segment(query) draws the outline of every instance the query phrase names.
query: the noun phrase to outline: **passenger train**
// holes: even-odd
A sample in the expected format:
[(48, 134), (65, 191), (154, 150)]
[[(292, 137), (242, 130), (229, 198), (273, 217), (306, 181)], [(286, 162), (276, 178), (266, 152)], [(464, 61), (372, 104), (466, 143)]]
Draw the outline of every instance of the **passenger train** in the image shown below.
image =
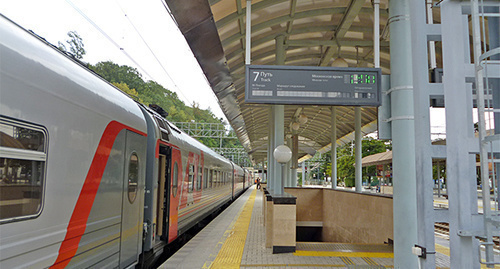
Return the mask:
[(184, 133), (154, 110), (136, 102), (70, 57), (35, 35), (25, 30), (0, 14), (0, 268), (129, 268), (149, 263), (160, 255), (167, 246), (204, 218), (235, 198), (253, 183), (251, 174)]

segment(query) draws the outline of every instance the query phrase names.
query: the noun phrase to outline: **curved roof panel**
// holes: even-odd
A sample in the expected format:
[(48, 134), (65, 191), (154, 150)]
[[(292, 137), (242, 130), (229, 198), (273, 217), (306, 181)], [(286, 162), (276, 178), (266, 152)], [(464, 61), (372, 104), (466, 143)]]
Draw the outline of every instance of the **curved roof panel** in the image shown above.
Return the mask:
[[(373, 67), (373, 8), (371, 1), (359, 0), (252, 0), (251, 56), (253, 65), (273, 65), (276, 61), (276, 37), (282, 35), (285, 39), (285, 65), (304, 66), (332, 66), (335, 59), (341, 57), (348, 63), (349, 67)], [(178, 24), (207, 78), (226, 116), (253, 161), (260, 162), (267, 158), (267, 141), (269, 125), (269, 105), (245, 104), (245, 40), (246, 0), (165, 0), (171, 13)], [(317, 151), (329, 151), (331, 140), (331, 107), (320, 106), (285, 105), (285, 135), (291, 134), (290, 126), (294, 117), (303, 112), (309, 119), (299, 130), (299, 156), (313, 155)], [(354, 107), (337, 107), (337, 143), (342, 144), (352, 140), (354, 128)], [(382, 0), (380, 4), (380, 18), (381, 48), (380, 59), (382, 72), (388, 75), (390, 68), (388, 32), (386, 28), (388, 16), (388, 0)], [(362, 107), (362, 132), (366, 134), (376, 130), (377, 108)]]

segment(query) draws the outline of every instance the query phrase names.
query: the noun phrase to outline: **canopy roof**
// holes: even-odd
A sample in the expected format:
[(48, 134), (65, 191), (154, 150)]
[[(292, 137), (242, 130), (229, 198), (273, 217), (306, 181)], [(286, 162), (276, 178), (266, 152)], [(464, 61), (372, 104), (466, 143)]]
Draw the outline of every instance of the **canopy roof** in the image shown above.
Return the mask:
[(362, 158), (362, 167), (376, 165), (392, 164), (392, 151), (387, 151), (385, 152), (379, 153), (367, 156)]
[[(341, 57), (348, 63), (349, 67), (373, 67), (373, 8), (371, 1), (359, 0), (252, 0), (251, 60), (253, 65), (274, 65), (276, 60), (275, 38), (281, 35), (285, 36), (285, 65), (304, 66), (331, 66), (336, 58)], [(245, 26), (246, 0), (165, 0), (173, 16), (191, 48), (219, 101), (221, 107), (234, 130), (253, 161), (260, 162), (266, 159), (270, 105), (247, 104), (244, 99), (245, 87)], [(290, 125), (294, 116), (304, 113), (308, 118), (308, 122), (299, 128), (299, 157), (313, 155), (317, 151), (324, 152), (330, 150), (331, 140), (331, 106), (313, 106), (285, 105), (285, 134), (291, 134)], [(382, 0), (380, 4), (380, 21), (381, 45), (380, 62), (383, 73), (387, 75), (390, 71), (388, 19), (388, 0)], [(354, 107), (337, 107), (337, 143), (344, 144), (353, 139), (354, 123)], [(366, 134), (375, 131), (377, 127), (377, 107), (362, 107), (362, 132)]]

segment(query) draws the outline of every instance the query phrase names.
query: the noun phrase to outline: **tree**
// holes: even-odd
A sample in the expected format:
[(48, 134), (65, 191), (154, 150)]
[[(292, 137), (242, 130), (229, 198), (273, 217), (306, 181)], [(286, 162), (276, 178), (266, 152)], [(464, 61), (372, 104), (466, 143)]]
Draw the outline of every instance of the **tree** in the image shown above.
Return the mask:
[(139, 95), (138, 92), (134, 89), (130, 89), (126, 83), (115, 83), (111, 83), (122, 91), (127, 94), (135, 100), (139, 102), (143, 103), (142, 99), (137, 96)]
[[(76, 31), (69, 31), (67, 34), (69, 38), (66, 42), (69, 46), (69, 52), (70, 52), (78, 59), (82, 59), (86, 52), (84, 48), (84, 45), (83, 40)], [(64, 52), (68, 52), (67, 48), (66, 47), (63, 43), (59, 41), (58, 44), (58, 48)]]
[[(355, 148), (351, 144), (347, 144), (337, 148), (337, 177), (344, 181), (347, 187), (353, 187), (355, 182), (355, 155), (354, 157)], [(392, 145), (381, 140), (377, 140), (372, 138), (364, 138), (362, 141), (362, 158), (374, 154), (384, 152), (391, 149)], [(376, 166), (365, 167), (364, 177), (369, 180), (371, 176), (376, 175)], [(327, 172), (331, 173), (331, 168)]]
[(125, 65), (121, 66), (110, 61), (106, 61), (104, 62), (100, 62), (93, 66), (90, 66), (90, 70), (91, 69), (98, 74), (107, 81), (111, 83), (123, 83), (127, 84), (129, 88), (136, 89), (137, 92), (141, 94), (144, 90), (145, 86), (145, 83), (137, 69)]

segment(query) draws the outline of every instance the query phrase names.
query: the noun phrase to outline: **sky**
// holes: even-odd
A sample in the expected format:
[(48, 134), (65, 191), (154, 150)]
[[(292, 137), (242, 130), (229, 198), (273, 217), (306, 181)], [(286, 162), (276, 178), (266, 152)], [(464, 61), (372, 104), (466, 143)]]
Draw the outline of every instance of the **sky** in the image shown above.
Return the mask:
[[(175, 24), (161, 0), (48, 0), (44, 1), (36, 0), (0, 0), (0, 13), (27, 29), (31, 30), (56, 46), (59, 41), (64, 42), (68, 39), (67, 32), (76, 31), (82, 37), (86, 52), (83, 60), (92, 64), (102, 61), (112, 61), (118, 64), (131, 66), (137, 68), (145, 80), (154, 80), (170, 90), (176, 92), (181, 100), (190, 105), (194, 102), (198, 103), (203, 110), (208, 108), (219, 118), (227, 120), (219, 106), (216, 98), (183, 36)], [(433, 138), (444, 138), (445, 128), (444, 109), (431, 109), (431, 133), (434, 133)]]
[(66, 35), (70, 31), (76, 31), (83, 40), (86, 53), (82, 60), (91, 64), (109, 60), (121, 65), (127, 65), (138, 69), (145, 80), (153, 80), (170, 90), (177, 93), (180, 99), (190, 107), (194, 101), (204, 109), (208, 108), (219, 118), (226, 119), (218, 104), (217, 100), (182, 34), (177, 27), (161, 0), (48, 0), (44, 1), (36, 0), (0, 0), (0, 13), (26, 29), (31, 30), (51, 43), (57, 45), (59, 41), (64, 43), (70, 38)]

